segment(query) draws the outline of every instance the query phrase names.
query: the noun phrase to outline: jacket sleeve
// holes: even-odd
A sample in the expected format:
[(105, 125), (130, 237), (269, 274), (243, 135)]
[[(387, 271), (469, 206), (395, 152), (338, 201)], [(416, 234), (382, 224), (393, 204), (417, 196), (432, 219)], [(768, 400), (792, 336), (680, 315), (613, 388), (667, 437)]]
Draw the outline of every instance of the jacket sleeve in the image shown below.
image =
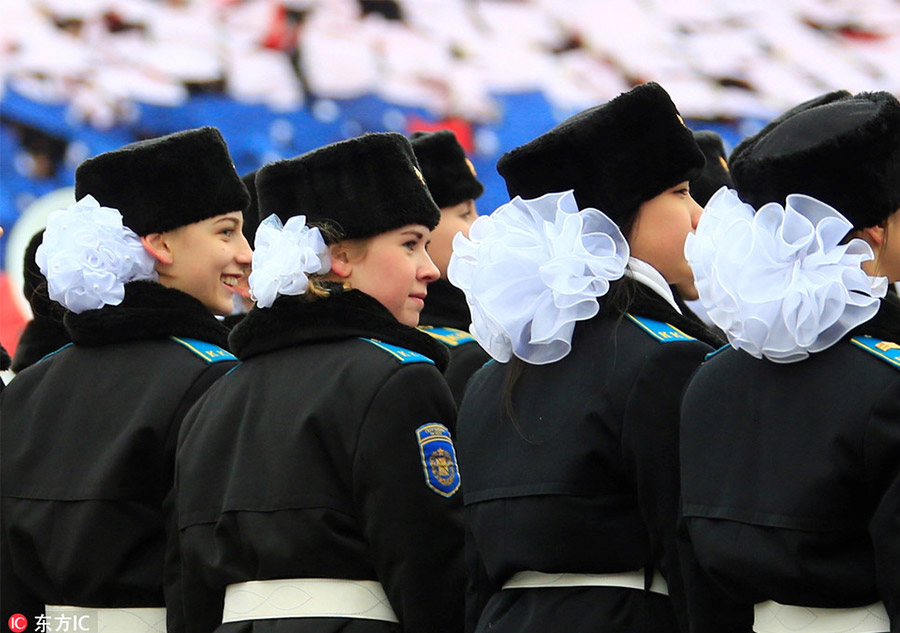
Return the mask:
[(873, 542), (877, 581), (880, 593), (891, 622), (891, 633), (900, 633), (900, 531), (900, 378), (898, 378), (879, 396), (871, 411), (866, 437), (865, 455), (868, 484), (874, 510), (870, 525)]
[[(433, 365), (413, 364), (401, 367), (380, 387), (369, 406), (359, 434), (353, 469), (354, 497), (377, 574), (405, 633), (459, 633), (463, 631), (465, 586), (462, 493), (457, 484), (446, 487), (429, 479), (427, 460), (420, 441), (420, 428), (434, 423), (455, 429), (455, 407), (447, 385)], [(454, 453), (445, 442), (442, 446), (445, 467), (456, 468)]]
[(688, 632), (687, 609), (676, 538), (680, 493), (679, 443), (680, 405), (683, 391), (690, 377), (703, 360), (709, 347), (696, 342), (659, 344), (647, 358), (637, 376), (627, 400), (622, 430), (622, 446), (626, 467), (634, 482), (639, 509), (649, 532), (653, 559), (647, 564), (656, 564), (667, 581), (671, 601), (682, 630)]

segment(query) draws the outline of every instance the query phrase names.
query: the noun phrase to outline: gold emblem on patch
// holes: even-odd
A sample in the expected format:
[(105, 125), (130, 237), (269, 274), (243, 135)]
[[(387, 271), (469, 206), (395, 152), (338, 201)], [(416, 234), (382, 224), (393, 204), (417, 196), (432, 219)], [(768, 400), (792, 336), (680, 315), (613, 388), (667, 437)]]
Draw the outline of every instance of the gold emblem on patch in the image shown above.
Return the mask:
[(687, 127), (684, 120), (680, 114), (676, 112), (676, 116), (681, 124), (686, 127)]
[(886, 352), (895, 349), (900, 349), (900, 344), (895, 343), (890, 341), (882, 341), (878, 343), (877, 342), (876, 347), (880, 350)]
[(443, 449), (436, 449), (429, 458), (429, 465), (433, 476), (443, 485), (448, 486), (453, 483), (455, 476), (455, 465), (454, 461), (447, 451)]
[(423, 185), (426, 184), (422, 173), (419, 169), (419, 168), (414, 166), (413, 168), (415, 173), (417, 177), (422, 183)]
[(468, 157), (466, 157), (465, 160), (466, 163), (473, 176), (477, 176), (476, 170), (474, 166), (474, 165)]

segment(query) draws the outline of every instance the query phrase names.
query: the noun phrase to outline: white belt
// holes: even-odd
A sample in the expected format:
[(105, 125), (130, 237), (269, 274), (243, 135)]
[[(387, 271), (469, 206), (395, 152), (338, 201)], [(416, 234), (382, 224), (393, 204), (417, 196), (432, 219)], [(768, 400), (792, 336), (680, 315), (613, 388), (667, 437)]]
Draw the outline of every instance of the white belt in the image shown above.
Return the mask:
[(78, 633), (166, 633), (166, 609), (162, 607), (134, 608), (97, 608), (55, 605), (45, 605), (45, 613), (50, 631), (68, 631)]
[(850, 608), (818, 608), (778, 604), (773, 601), (755, 604), (755, 616), (753, 630), (757, 633), (887, 633), (890, 629), (889, 618), (882, 601), (864, 607)]
[[(645, 573), (642, 569), (637, 571), (602, 574), (548, 573), (533, 571), (521, 571), (516, 573), (503, 585), (502, 589), (595, 586), (618, 587), (645, 590)], [(658, 594), (668, 595), (667, 583), (658, 571), (654, 573), (649, 590)]]
[(313, 617), (341, 617), (399, 622), (380, 583), (376, 581), (319, 578), (256, 580), (226, 586), (222, 623), (263, 619)]

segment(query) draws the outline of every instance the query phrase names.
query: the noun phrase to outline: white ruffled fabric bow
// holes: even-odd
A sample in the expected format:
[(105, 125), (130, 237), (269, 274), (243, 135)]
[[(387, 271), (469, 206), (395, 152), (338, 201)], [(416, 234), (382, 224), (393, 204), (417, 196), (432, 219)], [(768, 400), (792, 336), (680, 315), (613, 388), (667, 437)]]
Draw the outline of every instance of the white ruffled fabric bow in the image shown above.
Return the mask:
[(101, 206), (92, 196), (88, 195), (70, 207), (50, 213), (41, 245), (37, 248), (35, 260), (47, 281), (50, 298), (74, 313), (120, 304), (124, 297), (126, 283), (137, 280), (158, 280), (153, 257), (145, 251), (137, 234), (122, 223), (122, 216), (118, 210)]
[(505, 363), (514, 355), (531, 364), (549, 364), (561, 359), (570, 352), (575, 323), (592, 317), (599, 312), (598, 298), (608, 293), (610, 282), (623, 276), (629, 255), (629, 247), (618, 226), (598, 209), (579, 210), (572, 191), (548, 194), (533, 200), (514, 199), (489, 215), (478, 218), (472, 226), (468, 239), (459, 233), (453, 240), (453, 253), (447, 270), (450, 281), (464, 291), (472, 316), (471, 334), (494, 359)]
[(787, 197), (785, 207), (775, 203), (766, 204), (757, 211), (740, 200), (735, 191), (723, 187), (708, 202), (695, 234), (687, 236), (685, 255), (692, 268), (700, 299), (711, 320), (725, 332), (732, 346), (754, 356), (780, 363), (790, 363), (800, 361), (837, 343), (848, 331), (872, 318), (879, 309), (879, 300), (887, 292), (887, 279), (870, 277), (861, 268), (862, 262), (875, 258), (872, 249), (866, 242), (856, 239), (840, 244), (852, 227), (851, 223), (832, 207), (809, 196), (794, 194)]
[(308, 287), (308, 275), (328, 272), (331, 267), (329, 250), (318, 228), (306, 226), (306, 217), (302, 215), (291, 217), (284, 226), (276, 214), (272, 214), (260, 223), (255, 236), (255, 248), (252, 260), (252, 271), (249, 278), (251, 296), (260, 308), (270, 307), (278, 295), (299, 295), (305, 293)]

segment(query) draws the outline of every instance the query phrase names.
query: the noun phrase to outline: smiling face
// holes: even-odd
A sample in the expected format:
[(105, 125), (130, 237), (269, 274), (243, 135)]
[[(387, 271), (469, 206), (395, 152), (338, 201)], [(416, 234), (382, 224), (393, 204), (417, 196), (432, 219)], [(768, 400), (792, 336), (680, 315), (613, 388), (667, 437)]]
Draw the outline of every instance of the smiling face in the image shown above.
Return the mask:
[(251, 262), (252, 254), (248, 243), (241, 230), (243, 220), (241, 211), (233, 211), (175, 229), (152, 237), (151, 241), (163, 252), (163, 257), (157, 256), (158, 261), (156, 266), (160, 283), (187, 293), (199, 300), (214, 314), (227, 315), (233, 311), (233, 296), (236, 292), (241, 293), (246, 284), (241, 283)]
[[(684, 254), (684, 247), (687, 235), (695, 231), (703, 209), (691, 198), (689, 191), (689, 183), (685, 181), (642, 203), (639, 208), (636, 220), (628, 238), (632, 256), (650, 264), (661, 274), (669, 284), (678, 285), (682, 293), (689, 292), (693, 282), (693, 274)], [(685, 296), (690, 299), (695, 297)]]
[(413, 328), (417, 325), (427, 292), (427, 285), (440, 277), (439, 272), (426, 250), (430, 236), (430, 230), (423, 225), (411, 224), (363, 240), (359, 248), (348, 247), (347, 243), (337, 243), (333, 249), (332, 271), (352, 288), (366, 293), (384, 305), (398, 321)]
[(447, 269), (452, 253), (452, 241), (456, 234), (461, 232), (467, 238), (471, 226), (478, 217), (474, 200), (470, 199), (459, 204), (441, 209), (441, 218), (439, 224), (431, 233), (431, 243), (429, 247), (429, 253), (444, 279), (447, 275)]

